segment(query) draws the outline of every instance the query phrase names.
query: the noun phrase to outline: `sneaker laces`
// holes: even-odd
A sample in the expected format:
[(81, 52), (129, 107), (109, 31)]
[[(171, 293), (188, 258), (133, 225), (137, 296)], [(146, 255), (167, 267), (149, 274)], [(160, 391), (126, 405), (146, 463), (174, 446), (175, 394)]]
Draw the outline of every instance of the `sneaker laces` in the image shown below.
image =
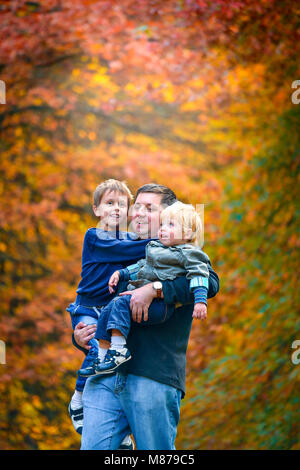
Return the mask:
[(107, 352), (103, 362), (110, 362), (110, 361), (114, 356), (118, 356), (122, 355), (116, 350), (108, 350), (108, 352)]

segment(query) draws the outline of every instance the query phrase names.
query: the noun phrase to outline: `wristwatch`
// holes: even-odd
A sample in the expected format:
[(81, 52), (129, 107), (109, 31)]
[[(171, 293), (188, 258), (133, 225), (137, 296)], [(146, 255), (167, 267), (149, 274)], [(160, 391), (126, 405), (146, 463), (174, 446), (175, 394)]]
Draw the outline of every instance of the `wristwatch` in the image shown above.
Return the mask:
[(162, 283), (160, 281), (157, 281), (153, 282), (153, 288), (156, 292), (156, 296), (157, 298), (161, 298), (162, 296)]

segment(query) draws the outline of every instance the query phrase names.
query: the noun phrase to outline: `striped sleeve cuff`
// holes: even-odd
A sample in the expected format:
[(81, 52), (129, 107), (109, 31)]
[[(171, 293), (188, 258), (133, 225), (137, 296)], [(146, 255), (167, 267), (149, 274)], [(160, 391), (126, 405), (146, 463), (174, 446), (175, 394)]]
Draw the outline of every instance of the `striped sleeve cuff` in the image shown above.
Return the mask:
[(208, 279), (207, 277), (199, 276), (197, 277), (193, 277), (190, 282), (190, 288), (191, 292), (194, 288), (201, 287), (206, 287), (208, 290)]
[(128, 281), (129, 279), (129, 270), (126, 268), (119, 270), (119, 281)]
[(138, 263), (131, 265), (119, 271), (120, 273), (120, 281), (128, 281), (129, 279), (133, 280), (136, 279), (136, 276), (140, 268)]
[(131, 275), (136, 273), (138, 272), (140, 268), (138, 263), (135, 263), (135, 264), (128, 266), (127, 269), (129, 272), (130, 277)]
[(197, 303), (204, 303), (206, 306), (207, 304), (207, 293), (208, 291), (206, 287), (196, 287), (193, 292), (194, 294), (194, 302)]

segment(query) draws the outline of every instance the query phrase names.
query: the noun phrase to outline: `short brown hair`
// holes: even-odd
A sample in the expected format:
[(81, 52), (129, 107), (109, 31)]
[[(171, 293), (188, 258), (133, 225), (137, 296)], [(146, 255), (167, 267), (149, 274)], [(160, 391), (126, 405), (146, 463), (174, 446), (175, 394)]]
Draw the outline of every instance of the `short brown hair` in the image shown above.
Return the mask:
[(133, 200), (133, 196), (131, 192), (124, 181), (120, 181), (113, 179), (108, 179), (98, 185), (94, 193), (93, 203), (96, 207), (97, 206), (99, 205), (103, 196), (106, 191), (117, 191), (124, 195), (126, 195), (128, 200), (128, 208)]
[(139, 193), (144, 193), (146, 192), (151, 193), (160, 194), (162, 195), (161, 204), (167, 206), (171, 205), (177, 201), (177, 198), (174, 192), (169, 188), (165, 186), (159, 184), (153, 183), (149, 183), (151, 184), (146, 184), (139, 188), (136, 193), (135, 197), (135, 201)]

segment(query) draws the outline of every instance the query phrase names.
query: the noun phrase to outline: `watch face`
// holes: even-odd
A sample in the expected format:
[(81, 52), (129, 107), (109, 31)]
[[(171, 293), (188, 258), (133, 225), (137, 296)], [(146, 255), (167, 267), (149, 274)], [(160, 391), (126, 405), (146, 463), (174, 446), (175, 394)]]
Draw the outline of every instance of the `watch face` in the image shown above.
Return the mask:
[(153, 285), (154, 288), (157, 289), (162, 289), (162, 285), (161, 282), (157, 281), (155, 281)]

